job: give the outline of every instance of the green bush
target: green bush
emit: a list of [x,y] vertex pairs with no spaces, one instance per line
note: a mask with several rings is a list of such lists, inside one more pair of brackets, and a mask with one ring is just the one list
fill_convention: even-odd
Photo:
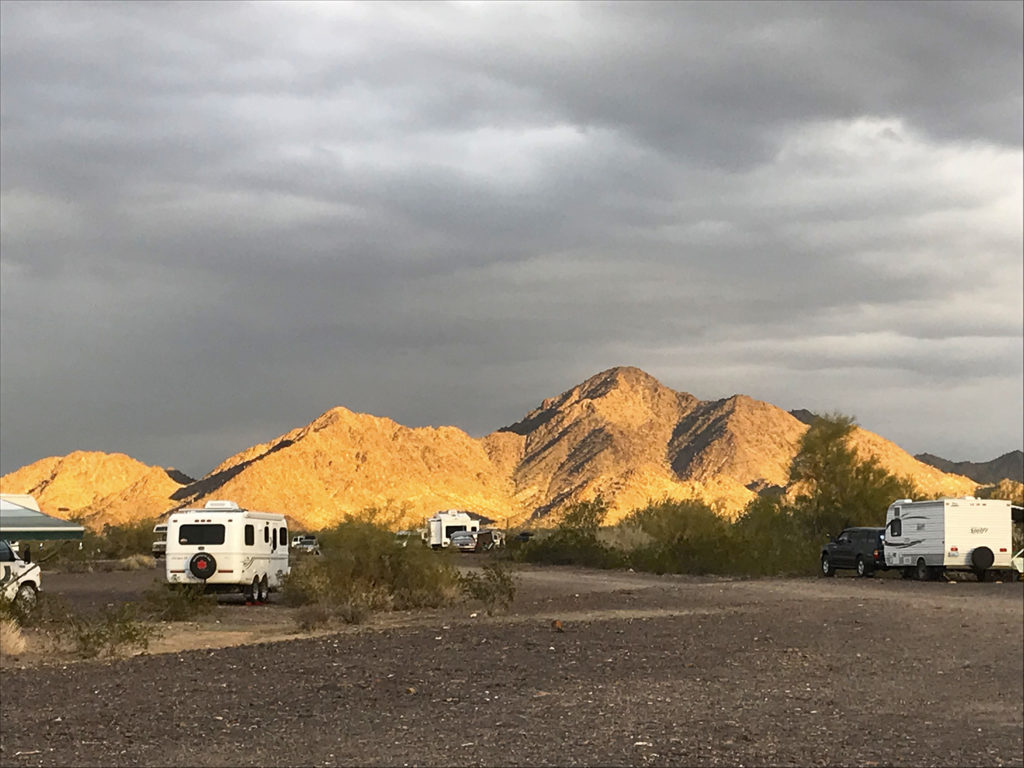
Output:
[[373,611],[439,606],[452,600],[457,593],[457,574],[445,553],[438,553],[422,547],[400,547],[389,527],[388,512],[376,509],[368,509],[330,529],[318,532],[321,554],[296,558],[289,576],[285,578],[284,600],[292,605],[320,605],[343,620],[352,623],[364,620]]
[[732,570],[734,564],[731,549],[730,524],[716,513],[705,502],[692,499],[679,501],[664,500],[632,513],[624,520],[623,527],[635,527],[650,537],[649,543],[639,545],[628,553],[628,561],[634,569],[663,573],[724,573]]
[[609,511],[607,503],[599,496],[594,500],[576,503],[568,508],[555,531],[540,534],[518,546],[516,556],[523,561],[556,565],[574,565],[601,568],[616,568],[626,565],[626,554],[600,539],[600,526]]
[[143,593],[143,609],[146,615],[154,620],[171,622],[178,621],[187,621],[212,612],[216,606],[216,595],[206,593],[204,584],[171,584],[160,581],[154,581],[153,585]]
[[506,564],[495,562],[484,565],[481,574],[471,571],[459,576],[459,585],[462,591],[468,598],[484,603],[486,614],[491,615],[499,610],[507,610],[514,601],[518,586],[517,580]]
[[66,631],[62,634],[71,641],[72,650],[81,658],[92,658],[102,654],[113,656],[130,649],[147,650],[150,641],[157,633],[156,628],[140,620],[136,607],[130,602],[112,607],[106,607],[96,615],[80,614],[71,614],[67,616]]

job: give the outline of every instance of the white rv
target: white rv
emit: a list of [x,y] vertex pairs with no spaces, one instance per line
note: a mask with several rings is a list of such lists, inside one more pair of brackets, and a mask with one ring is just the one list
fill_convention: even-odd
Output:
[[480,521],[472,518],[467,513],[454,510],[448,510],[434,514],[427,522],[426,543],[434,549],[448,548],[450,541],[450,535],[458,531],[466,531],[475,532],[479,530]]
[[205,584],[207,590],[219,592],[241,591],[252,602],[265,602],[270,591],[278,589],[289,570],[288,532],[284,515],[244,510],[234,502],[210,500],[202,509],[185,509],[172,513],[167,522],[167,539],[165,555],[167,582],[173,584]]
[[1012,541],[1011,501],[963,498],[930,501],[897,500],[889,506],[886,517],[884,548],[886,565],[891,568],[902,568],[905,576],[925,580],[937,578],[945,570],[966,570],[975,573],[979,580],[986,580],[993,572],[1011,569]]

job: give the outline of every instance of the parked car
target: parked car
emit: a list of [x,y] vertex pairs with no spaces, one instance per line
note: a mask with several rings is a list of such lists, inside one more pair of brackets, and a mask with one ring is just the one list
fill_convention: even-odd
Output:
[[292,548],[300,551],[318,555],[320,554],[320,549],[318,539],[312,535],[301,535],[293,537]]
[[154,541],[152,547],[152,553],[154,557],[158,559],[164,556],[166,552],[167,540],[167,527],[166,523],[156,524],[153,530],[154,536]]
[[477,539],[474,532],[466,531],[458,531],[451,534],[450,539],[450,547],[461,552],[475,552],[477,549]]
[[886,570],[884,550],[884,527],[852,527],[843,530],[838,536],[832,539],[821,549],[821,576],[835,576],[836,569],[855,569],[859,577],[870,577],[875,570]]
[[5,600],[13,602],[21,613],[28,614],[35,608],[39,591],[41,587],[41,572],[38,564],[30,562],[30,550],[26,548],[25,560],[8,542],[0,540],[0,595]]

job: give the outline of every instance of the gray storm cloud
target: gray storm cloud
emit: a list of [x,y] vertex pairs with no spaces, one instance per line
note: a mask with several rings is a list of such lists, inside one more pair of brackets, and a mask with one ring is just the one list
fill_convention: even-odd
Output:
[[710,399],[741,392],[788,407],[843,411],[911,451],[982,461],[1023,444],[1022,7],[1011,3],[266,4],[0,3],[0,383],[1,471],[76,449],[114,451],[200,475],[237,450],[280,434],[339,404],[413,425],[452,424],[479,435],[514,421],[541,401],[614,364],[640,365],[668,385]]

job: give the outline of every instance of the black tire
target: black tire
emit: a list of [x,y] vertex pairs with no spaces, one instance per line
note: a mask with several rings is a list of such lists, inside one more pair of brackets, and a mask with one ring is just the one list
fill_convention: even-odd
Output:
[[928,567],[923,558],[919,558],[915,567],[915,579],[919,581],[930,581],[932,577],[932,570]]
[[820,572],[823,577],[831,577],[835,576],[835,570],[828,555],[823,555],[821,559],[821,570]]
[[991,576],[992,572],[987,570],[981,569],[976,569],[974,572],[978,582],[984,582],[989,581]]
[[245,593],[247,602],[255,603],[259,602],[260,588],[260,580],[258,576],[254,577],[252,582]]
[[994,560],[994,554],[990,548],[984,546],[973,549],[971,556],[971,563],[976,571],[984,571],[992,567]]
[[38,591],[34,585],[30,583],[25,583],[20,585],[14,598],[14,603],[19,613],[23,616],[28,616],[36,607],[38,603]]
[[858,576],[864,578],[871,577],[873,573],[872,567],[868,565],[862,556],[858,556],[856,563],[856,571]]
[[264,603],[268,602],[269,598],[269,585],[268,578],[265,574],[260,582],[259,591],[259,602]]
[[208,553],[204,552],[196,553],[190,560],[188,567],[193,576],[204,581],[216,573],[217,567],[216,559]]

